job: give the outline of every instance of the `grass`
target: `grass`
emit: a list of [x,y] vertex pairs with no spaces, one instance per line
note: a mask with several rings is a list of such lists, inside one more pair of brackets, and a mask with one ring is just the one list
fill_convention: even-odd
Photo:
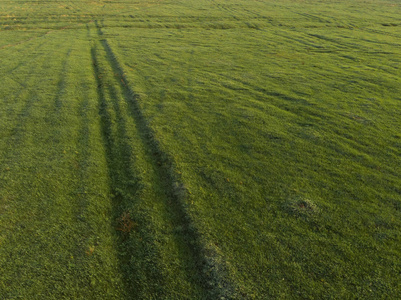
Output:
[[133,299],[375,299],[400,298],[401,186],[400,84],[401,6],[397,1],[219,1],[37,1],[14,0],[0,2],[0,78],[0,260],[0,298],[5,299]]

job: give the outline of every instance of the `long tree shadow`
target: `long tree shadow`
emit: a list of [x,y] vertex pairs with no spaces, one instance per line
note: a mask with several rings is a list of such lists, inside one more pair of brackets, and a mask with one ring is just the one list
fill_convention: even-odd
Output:
[[68,64],[68,60],[70,56],[72,50],[70,47],[67,52],[62,64],[62,68],[61,69],[60,74],[57,85],[57,91],[54,98],[54,102],[56,109],[56,113],[59,114],[62,107],[63,106],[62,97],[65,92],[66,86],[66,82],[65,77],[67,73]]
[[[140,198],[142,187],[141,181],[131,166],[135,164],[133,156],[133,149],[127,142],[126,130],[127,126],[122,115],[118,96],[116,90],[111,85],[106,88],[103,75],[97,56],[97,50],[94,46],[91,51],[94,73],[96,80],[103,141],[105,148],[109,176],[111,183],[111,190],[113,197],[113,210],[114,220],[113,225],[117,232],[119,241],[117,248],[119,254],[120,268],[125,278],[126,290],[128,295],[137,295],[138,298],[142,298],[146,295],[162,295],[163,279],[158,262],[160,260],[153,244],[152,238],[149,234],[150,230],[145,230],[149,223],[145,215],[135,212],[135,207]],[[135,231],[135,227],[140,228]]]
[[139,137],[146,149],[146,154],[153,165],[157,181],[159,186],[163,187],[164,193],[164,198],[169,209],[170,223],[179,225],[182,230],[174,236],[180,247],[182,257],[185,257],[187,277],[194,283],[202,287],[205,292],[206,297],[213,299],[218,299],[222,298],[229,299],[234,297],[235,289],[232,282],[228,278],[228,269],[218,253],[214,251],[213,247],[208,247],[194,223],[185,203],[186,191],[183,185],[174,173],[174,165],[167,153],[163,151],[158,141],[154,138],[154,134],[141,110],[138,103],[137,94],[131,89],[125,76],[123,70],[106,39],[100,41],[107,55],[107,59],[113,71],[118,78],[121,90],[124,94],[124,99],[129,109],[129,112],[138,130]]

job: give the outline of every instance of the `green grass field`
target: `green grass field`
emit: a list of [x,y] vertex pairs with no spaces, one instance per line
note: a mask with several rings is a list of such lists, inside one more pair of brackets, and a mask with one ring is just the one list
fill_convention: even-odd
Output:
[[0,299],[401,299],[401,3],[397,0],[303,1],[187,0],[112,1],[1,0],[0,11]]

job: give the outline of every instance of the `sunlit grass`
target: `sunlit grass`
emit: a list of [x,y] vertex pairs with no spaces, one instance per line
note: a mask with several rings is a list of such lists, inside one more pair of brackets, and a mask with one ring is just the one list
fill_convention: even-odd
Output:
[[80,1],[53,2],[14,0],[0,3],[0,207],[0,298],[47,299],[75,298],[80,299],[218,299],[298,299],[399,298],[401,206],[400,152],[401,6],[395,1],[175,1]]

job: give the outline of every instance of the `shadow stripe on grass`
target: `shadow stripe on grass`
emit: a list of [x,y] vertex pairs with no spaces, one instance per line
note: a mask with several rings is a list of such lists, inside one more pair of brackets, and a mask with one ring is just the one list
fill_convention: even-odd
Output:
[[[130,146],[124,139],[125,124],[118,122],[116,131],[113,132],[114,125],[111,113],[115,114],[117,119],[122,119],[119,103],[114,91],[109,88],[107,93],[106,84],[98,58],[99,52],[95,44],[91,50],[94,74],[97,86],[98,102],[101,127],[104,144],[113,200],[113,212],[115,220],[120,216],[129,214],[135,204],[136,195],[141,192],[140,180],[130,167],[132,159],[132,150]],[[151,231],[145,229],[136,234],[131,234],[131,232],[120,232],[118,239],[120,243],[116,246],[119,251],[120,268],[125,278],[127,295],[135,295],[139,298],[146,297],[143,295],[163,295],[163,278],[159,270],[159,259],[158,254],[153,250],[155,249],[152,239],[147,232]],[[135,222],[144,226],[148,223],[145,216],[135,215]],[[151,278],[152,282],[144,286],[141,284],[145,278]],[[120,229],[116,228],[116,234]],[[116,227],[120,225],[116,223]]]
[[138,129],[142,142],[147,148],[153,160],[153,165],[158,166],[156,170],[159,182],[166,188],[166,194],[171,201],[172,208],[176,216],[175,222],[181,223],[182,231],[182,237],[191,250],[192,259],[197,267],[201,283],[210,298],[219,299],[231,299],[239,297],[234,284],[228,277],[228,269],[223,258],[213,246],[207,246],[212,244],[203,237],[196,226],[194,221],[188,210],[185,200],[187,196],[187,190],[180,180],[175,168],[173,161],[160,145],[142,112],[138,102],[138,95],[133,91],[115,54],[107,40],[104,39],[100,41],[106,53],[109,63],[119,80],[118,81],[122,90],[125,94],[125,99]]

